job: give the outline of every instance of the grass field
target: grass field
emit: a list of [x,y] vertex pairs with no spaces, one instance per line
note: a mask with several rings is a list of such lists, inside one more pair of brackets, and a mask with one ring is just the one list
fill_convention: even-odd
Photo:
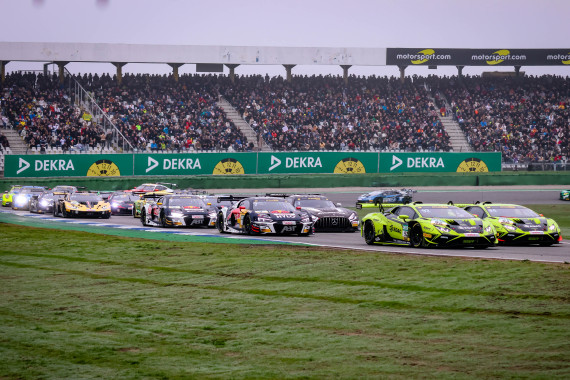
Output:
[[247,378],[478,378],[522,378],[565,379],[570,378],[570,265],[416,256],[283,246],[240,245],[166,242],[0,224],[0,324],[0,379],[120,378],[127,379]]

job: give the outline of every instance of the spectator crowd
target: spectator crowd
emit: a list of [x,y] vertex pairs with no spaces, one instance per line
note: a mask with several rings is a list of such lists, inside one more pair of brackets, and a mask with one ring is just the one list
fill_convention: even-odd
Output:
[[[122,134],[137,151],[252,151],[253,145],[217,104],[220,95],[230,102],[254,130],[265,145],[276,151],[339,150],[368,151],[452,151],[450,139],[438,116],[450,113],[459,124],[473,151],[502,151],[504,162],[555,161],[569,157],[570,115],[570,80],[566,77],[549,76],[533,77],[407,77],[402,82],[399,78],[349,76],[347,85],[341,76],[293,76],[290,82],[280,77],[237,76],[233,83],[224,75],[182,75],[176,82],[171,75],[125,75],[120,86],[115,77],[86,74],[67,77],[62,85],[58,77],[31,73],[10,73],[2,85],[0,109],[2,120],[18,130],[29,146],[42,150],[50,147],[68,151],[74,149],[97,148],[113,145],[113,135],[75,103],[69,90],[71,81],[77,81],[92,97]],[[7,145],[7,140],[0,135],[0,144]]]

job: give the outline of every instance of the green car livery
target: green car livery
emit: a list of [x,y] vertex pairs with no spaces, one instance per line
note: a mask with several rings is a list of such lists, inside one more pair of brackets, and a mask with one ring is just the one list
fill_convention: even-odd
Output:
[[484,202],[467,205],[460,205],[467,211],[483,219],[492,223],[498,234],[499,244],[532,244],[549,245],[556,244],[562,241],[561,231],[558,225],[553,219],[547,218],[524,206],[512,204],[496,204],[489,202]]
[[570,190],[563,190],[561,191],[560,192],[560,200],[570,201]]
[[[495,245],[497,241],[495,229],[491,223],[478,218],[462,209],[453,205],[433,204],[424,204],[420,202],[415,202],[408,204],[390,204],[380,205],[379,212],[368,213],[361,221],[361,234],[367,244],[408,245],[415,247],[466,247],[487,248]],[[373,205],[362,205],[363,208],[375,207]],[[385,213],[384,207],[393,207]]]
[[22,187],[21,185],[13,185],[10,189],[10,190],[2,194],[2,206],[4,207],[8,207],[12,205],[14,195],[18,194],[20,191]]

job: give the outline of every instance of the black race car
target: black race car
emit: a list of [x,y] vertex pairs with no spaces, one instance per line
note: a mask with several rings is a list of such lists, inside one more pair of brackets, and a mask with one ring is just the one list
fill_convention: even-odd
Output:
[[52,213],[53,211],[54,203],[63,198],[68,193],[64,192],[45,191],[39,195],[34,195],[30,198],[29,203],[29,211],[32,213]]
[[296,208],[282,198],[272,197],[248,197],[243,199],[231,197],[220,197],[220,201],[238,201],[230,207],[224,207],[218,212],[217,225],[218,230],[222,233],[270,234],[297,234],[302,236],[311,234],[313,227],[313,223],[311,215],[307,212]]
[[137,195],[133,194],[130,192],[122,192],[113,192],[108,196],[107,200],[111,205],[111,211],[112,215],[132,215],[133,211],[134,202],[141,198]]
[[145,202],[142,207],[140,216],[142,224],[146,226],[156,226],[169,227],[174,226],[189,227],[202,226],[214,228],[216,224],[217,209],[208,205],[198,195],[169,194],[161,197],[155,202]]
[[314,223],[314,230],[317,232],[351,232],[358,231],[359,225],[359,219],[357,213],[351,210],[344,208],[339,204],[336,205],[325,196],[317,194],[296,194],[284,198],[295,207],[308,212],[312,215]]

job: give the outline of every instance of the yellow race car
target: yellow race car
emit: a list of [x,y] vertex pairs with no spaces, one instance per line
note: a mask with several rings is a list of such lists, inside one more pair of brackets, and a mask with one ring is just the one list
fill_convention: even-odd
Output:
[[8,207],[12,205],[14,195],[19,193],[22,187],[22,185],[12,185],[9,191],[4,192],[2,196],[2,206],[4,207]]
[[54,205],[53,212],[53,216],[61,216],[65,218],[70,217],[91,217],[108,219],[111,215],[111,206],[109,202],[105,201],[98,195],[94,193],[84,192],[77,192],[75,193],[68,193],[62,199],[58,199]]

